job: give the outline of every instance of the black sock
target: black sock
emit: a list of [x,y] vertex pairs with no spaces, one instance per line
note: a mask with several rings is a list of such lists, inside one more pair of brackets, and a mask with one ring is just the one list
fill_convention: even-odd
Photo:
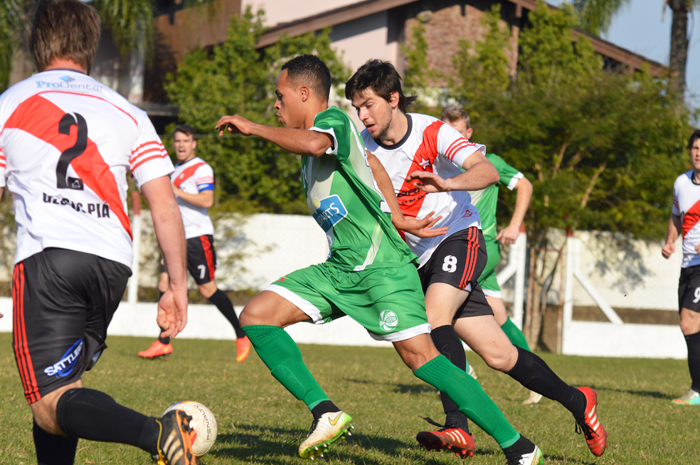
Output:
[[520,435],[520,438],[512,445],[503,449],[503,451],[507,459],[518,458],[525,454],[533,452],[535,445],[531,441],[524,437],[525,436]]
[[688,364],[692,383],[691,388],[697,392],[700,392],[700,332],[685,336],[688,352]]
[[41,429],[35,421],[33,423],[33,436],[37,458],[38,465],[73,465],[78,441],[78,437],[69,437],[51,434]]
[[218,289],[218,290],[207,299],[214,304],[232,325],[235,331],[237,339],[245,337],[245,333],[241,327],[233,306],[230,300],[225,293]]
[[[431,331],[431,337],[434,344],[440,353],[444,355],[456,366],[463,371],[466,371],[467,362],[464,348],[461,341],[451,325],[444,325]],[[467,417],[461,412],[458,407],[445,393],[441,392],[440,394],[446,416],[445,422],[446,426],[458,426],[468,433],[469,431]]]
[[97,441],[121,443],[138,447],[152,454],[157,452],[157,442],[160,428],[154,417],[149,417],[121,405],[108,395],[99,391],[85,388],[67,390],[58,401],[56,409],[56,416],[59,427],[69,436]]
[[527,388],[560,403],[566,408],[577,418],[584,417],[586,402],[585,395],[577,389],[568,385],[555,374],[542,359],[533,353],[516,346],[518,353],[518,359],[515,365],[507,374]]
[[[158,341],[163,344],[166,345],[170,343],[170,337],[160,337],[159,335]],[[164,293],[159,291],[159,300],[161,299],[164,294]],[[164,332],[164,328],[160,328],[162,333],[163,330]]]
[[337,412],[341,410],[330,400],[326,400],[321,402],[312,409],[311,408],[311,412],[315,419],[319,419],[323,414],[331,412]]

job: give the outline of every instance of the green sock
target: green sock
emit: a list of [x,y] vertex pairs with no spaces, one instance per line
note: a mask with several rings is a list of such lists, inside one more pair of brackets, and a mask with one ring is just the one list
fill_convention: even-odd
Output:
[[328,398],[304,363],[301,354],[297,345],[284,329],[276,326],[258,325],[250,325],[242,328],[250,340],[258,355],[270,370],[272,375],[293,395],[299,400],[302,400],[311,409]]
[[507,318],[506,322],[500,326],[512,344],[521,348],[527,351],[531,351],[529,347],[526,339],[524,335],[520,329],[512,322],[510,318]]
[[445,356],[440,355],[422,366],[414,373],[418,378],[432,385],[442,392],[446,393],[459,407],[460,411],[496,440],[502,448],[508,447],[515,443],[520,437],[519,433],[512,427],[499,409],[483,390],[477,381],[455,366],[445,357]]

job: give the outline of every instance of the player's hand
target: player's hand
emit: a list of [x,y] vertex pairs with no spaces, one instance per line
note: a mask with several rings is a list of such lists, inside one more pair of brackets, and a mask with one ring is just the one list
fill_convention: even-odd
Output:
[[256,124],[239,115],[234,115],[232,116],[222,116],[214,128],[219,130],[219,137],[223,136],[225,130],[227,130],[233,134],[240,134],[246,136],[252,135],[251,128]]
[[187,308],[188,304],[187,293],[187,289],[173,289],[169,287],[161,298],[158,304],[157,324],[162,330],[160,337],[175,337],[185,328],[187,321]]
[[519,228],[513,225],[509,225],[509,226],[500,231],[496,237],[496,241],[500,241],[502,245],[515,244],[519,235]]
[[422,238],[441,236],[447,233],[449,228],[447,227],[443,227],[431,229],[442,217],[432,218],[435,212],[431,212],[422,219],[406,217],[401,221],[397,221],[394,225],[396,228]]
[[[675,252],[675,247],[674,243],[666,243],[662,248],[661,252],[663,257],[667,259]],[[696,252],[697,250],[697,245],[696,247]]]
[[427,193],[442,192],[448,191],[450,190],[448,181],[433,173],[425,171],[413,171],[406,179],[407,182],[411,183],[421,190]]

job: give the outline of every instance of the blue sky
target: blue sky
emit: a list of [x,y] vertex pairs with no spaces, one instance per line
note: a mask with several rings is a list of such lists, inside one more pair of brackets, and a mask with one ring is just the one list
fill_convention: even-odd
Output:
[[[665,8],[664,17],[662,22],[662,11],[665,0],[631,0],[628,5],[621,8],[614,18],[608,31],[602,35],[603,39],[665,65],[669,64],[670,46],[670,36],[672,12],[669,8]],[[686,93],[688,101],[693,108],[700,108],[700,8],[696,7],[689,16],[689,34],[690,38],[686,74],[687,89]],[[565,2],[559,0],[550,0],[551,4],[558,5]]]

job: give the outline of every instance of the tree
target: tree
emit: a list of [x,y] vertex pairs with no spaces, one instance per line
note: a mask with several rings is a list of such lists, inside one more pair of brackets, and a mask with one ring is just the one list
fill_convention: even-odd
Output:
[[193,126],[199,135],[198,155],[212,164],[217,175],[218,196],[229,208],[241,211],[265,211],[281,213],[308,213],[300,178],[300,157],[289,154],[273,144],[256,137],[226,136],[220,139],[213,129],[221,115],[238,113],[256,122],[271,125],[277,124],[274,107],[275,81],[283,63],[293,56],[304,53],[315,53],[330,67],[334,86],[344,83],[349,76],[349,70],[330,46],[329,30],[317,34],[310,33],[296,37],[283,36],[276,44],[260,52],[255,46],[264,31],[262,10],[254,14],[249,7],[241,17],[232,17],[225,42],[209,52],[198,48],[189,52],[179,66],[177,76],[169,76],[166,91],[172,103],[179,106],[179,119]]
[[[571,30],[579,24],[572,6],[551,11],[543,1],[529,15],[531,26],[521,32],[518,74],[513,82],[507,75],[506,38],[498,26],[499,11],[498,6],[483,18],[489,31],[482,43],[470,44],[465,42],[454,60],[458,73],[452,95],[463,104],[474,118],[475,138],[523,172],[533,182],[534,192],[525,222],[530,246],[530,268],[525,333],[531,344],[538,341],[543,313],[555,271],[562,261],[562,243],[553,240],[553,231],[581,229],[620,232],[626,237],[657,239],[663,236],[668,220],[671,190],[674,178],[684,170],[687,163],[684,146],[688,131],[688,115],[669,81],[652,78],[645,70],[636,74],[607,72],[588,39],[582,36],[575,39]],[[499,213],[507,215],[512,212],[502,208]],[[510,198],[504,205],[513,205]]]
[[[686,70],[688,46],[688,15],[692,8],[699,5],[698,0],[664,0],[663,9],[667,4],[672,11],[671,44],[669,66],[672,71],[677,74],[675,84],[681,92],[685,89],[686,79]],[[602,31],[606,31],[610,24],[616,12],[624,5],[629,4],[630,0],[573,0],[573,4],[581,18],[583,28],[593,34],[597,35]]]

